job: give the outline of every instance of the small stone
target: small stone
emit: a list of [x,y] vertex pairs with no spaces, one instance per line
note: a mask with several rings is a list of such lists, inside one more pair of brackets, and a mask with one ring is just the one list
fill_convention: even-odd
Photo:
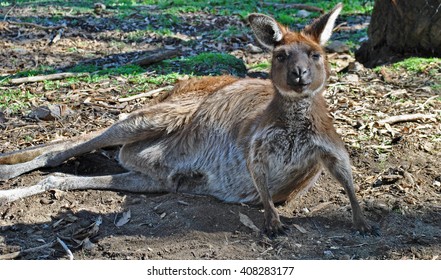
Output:
[[311,14],[311,13],[305,10],[299,10],[297,13],[297,17],[302,18],[306,18],[310,16]]
[[46,205],[53,204],[54,202],[54,201],[44,197],[40,199],[40,203],[44,205]]
[[432,153],[434,149],[434,145],[431,143],[425,143],[423,146],[423,148],[426,152],[431,153]]
[[33,118],[39,120],[47,121],[51,121],[62,118],[63,117],[72,114],[73,112],[70,108],[63,104],[53,104],[46,106],[41,106],[33,110],[29,115],[30,118]]

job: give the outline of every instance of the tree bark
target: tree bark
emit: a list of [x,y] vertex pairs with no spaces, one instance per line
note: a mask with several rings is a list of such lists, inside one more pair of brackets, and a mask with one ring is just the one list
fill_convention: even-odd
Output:
[[356,59],[368,67],[373,67],[384,64],[397,61],[406,57],[413,56],[441,57],[441,0],[376,0],[374,7],[370,24],[368,30],[369,40],[363,44],[356,52]]

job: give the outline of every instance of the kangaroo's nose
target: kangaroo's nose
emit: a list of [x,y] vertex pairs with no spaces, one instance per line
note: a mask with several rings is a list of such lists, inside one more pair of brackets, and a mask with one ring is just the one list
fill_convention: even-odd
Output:
[[305,77],[309,74],[309,69],[307,67],[297,66],[292,70],[292,73],[293,77],[299,80],[300,80]]
[[291,71],[291,76],[292,82],[296,84],[300,84],[307,83],[308,79],[309,81],[309,76],[310,72],[308,68],[303,66],[295,66]]

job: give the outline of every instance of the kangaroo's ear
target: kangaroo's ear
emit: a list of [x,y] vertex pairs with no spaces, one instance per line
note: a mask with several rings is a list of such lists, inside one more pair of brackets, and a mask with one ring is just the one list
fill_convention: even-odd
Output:
[[265,47],[269,49],[273,49],[276,43],[280,42],[282,39],[284,34],[287,32],[285,27],[280,24],[273,18],[262,14],[253,13],[248,16],[248,20],[253,31],[258,41]]
[[309,25],[304,28],[303,33],[309,35],[318,43],[323,46],[330,38],[337,18],[343,7],[342,3],[339,3],[328,13],[322,16],[314,21]]

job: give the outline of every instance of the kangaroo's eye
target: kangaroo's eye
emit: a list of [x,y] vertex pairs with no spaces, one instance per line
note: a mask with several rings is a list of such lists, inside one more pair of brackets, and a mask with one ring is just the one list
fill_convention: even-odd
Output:
[[277,53],[276,58],[279,62],[281,62],[285,61],[286,57],[286,55],[284,54],[278,54]]
[[315,52],[311,54],[311,57],[315,60],[319,60],[321,56],[321,55],[322,54],[318,53]]

